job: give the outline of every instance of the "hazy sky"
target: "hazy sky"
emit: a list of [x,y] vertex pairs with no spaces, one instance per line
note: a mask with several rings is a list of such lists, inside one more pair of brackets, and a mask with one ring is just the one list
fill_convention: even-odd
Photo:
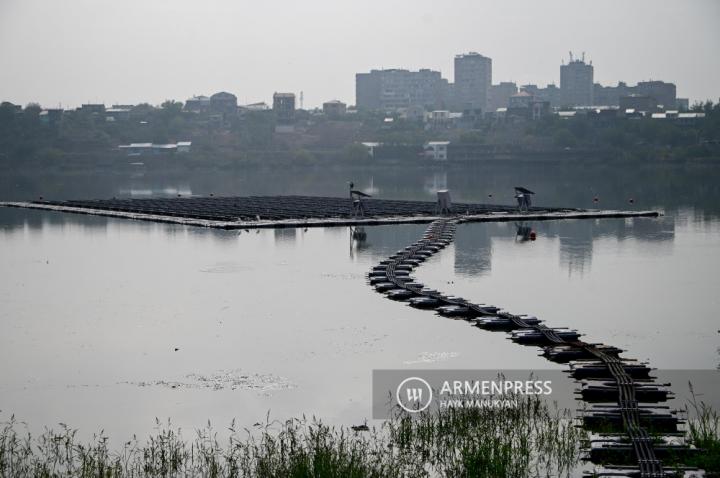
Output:
[[75,106],[85,102],[123,103],[156,102],[225,90],[236,94],[240,103],[271,101],[273,91],[304,92],[305,108],[336,98],[354,104],[354,73],[376,68],[428,68],[440,70],[451,81],[454,54],[475,50],[493,59],[493,82],[559,83],[559,66],[570,50],[585,54],[595,67],[595,81],[605,84],[660,79],[677,83],[678,96],[693,100],[720,97],[720,0],[487,1],[473,0],[260,0],[0,0],[0,99],[25,104],[34,100],[46,106]]

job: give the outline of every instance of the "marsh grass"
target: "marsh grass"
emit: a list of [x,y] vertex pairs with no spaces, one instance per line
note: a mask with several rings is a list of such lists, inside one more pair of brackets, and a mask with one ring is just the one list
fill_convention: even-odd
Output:
[[688,415],[687,430],[687,438],[688,443],[697,447],[701,451],[690,457],[687,464],[703,468],[710,476],[720,476],[720,414],[706,403],[698,400],[691,382],[689,386],[692,397],[686,407],[685,411]]
[[500,477],[565,476],[578,464],[580,457],[579,445],[584,432],[575,427],[569,413],[551,409],[539,397],[518,397],[518,407],[513,409],[471,408],[461,409],[451,408],[428,413],[412,414],[396,409],[389,420],[364,432],[357,432],[348,427],[328,425],[317,419],[293,419],[283,422],[267,420],[251,429],[238,429],[234,422],[222,433],[229,438],[220,440],[210,423],[187,438],[169,422],[156,421],[155,431],[143,442],[134,437],[112,452],[107,437],[102,431],[87,442],[79,440],[76,431],[63,424],[57,429],[46,429],[39,436],[32,436],[26,425],[12,417],[0,426],[0,477],[54,477],[67,476],[90,477],[173,477],[196,476],[221,477],[356,477],[477,476]]

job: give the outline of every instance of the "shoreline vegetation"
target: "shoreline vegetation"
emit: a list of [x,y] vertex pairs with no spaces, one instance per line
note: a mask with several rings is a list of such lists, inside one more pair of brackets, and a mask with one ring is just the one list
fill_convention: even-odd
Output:
[[77,438],[77,431],[62,423],[59,429],[47,429],[38,436],[31,436],[25,425],[14,418],[0,425],[0,476],[27,477],[120,477],[143,476],[272,477],[285,476],[340,477],[477,476],[500,477],[566,476],[580,463],[580,444],[585,435],[582,430],[574,426],[567,411],[552,410],[537,397],[520,397],[517,409],[447,409],[415,416],[399,409],[378,428],[331,426],[315,418],[292,419],[282,422],[268,420],[249,429],[238,428],[234,422],[228,427],[229,439],[221,440],[210,424],[188,436],[169,422],[156,421],[155,431],[144,440],[134,437],[117,450],[102,431],[87,443]]
[[[170,422],[156,421],[154,431],[144,440],[134,436],[117,450],[102,430],[89,441],[79,440],[77,431],[62,423],[57,429],[46,428],[39,436],[30,435],[26,424],[14,418],[0,424],[0,477],[158,477],[191,476],[222,477],[401,477],[440,476],[526,477],[569,476],[583,465],[583,446],[588,444],[589,435],[575,424],[569,411],[553,409],[537,396],[517,396],[518,407],[509,409],[477,408],[452,408],[414,415],[396,408],[389,419],[376,428],[327,425],[315,417],[288,420],[257,423],[250,429],[238,427],[234,421],[223,433],[229,436],[223,440],[210,424],[188,436]],[[694,413],[686,434],[687,442],[702,450],[685,461],[685,465],[703,467],[710,476],[720,476],[720,417],[716,411],[693,396],[685,410]],[[665,467],[671,471],[675,464],[667,462]]]
[[[402,164],[479,163],[490,161],[615,161],[649,163],[707,161],[720,161],[720,103],[698,103],[691,109],[705,116],[691,121],[645,118],[631,119],[620,117],[606,118],[599,115],[583,115],[570,119],[549,115],[535,120],[519,119],[498,121],[479,119],[456,126],[439,126],[416,119],[370,112],[333,117],[297,109],[290,133],[278,129],[278,118],[272,110],[225,116],[203,114],[187,111],[181,102],[167,101],[158,107],[145,104],[133,106],[121,119],[107,117],[103,106],[102,113],[91,109],[66,110],[59,115],[50,115],[35,103],[22,108],[6,102],[0,104],[0,169],[81,168],[107,168],[141,162],[154,163],[160,168],[180,163],[199,168],[227,168],[257,165],[369,164],[398,163]],[[190,152],[160,152],[129,155],[119,146],[134,143],[172,144],[177,142],[191,142]],[[449,141],[446,162],[428,158],[424,146],[433,141]],[[376,143],[373,153],[362,143]],[[157,151],[176,151],[171,148]]]
[[[134,436],[118,448],[102,430],[87,442],[77,437],[78,432],[62,422],[57,429],[47,428],[36,437],[31,434],[26,423],[13,417],[0,423],[0,477],[165,477],[188,476],[224,477],[405,477],[436,476],[459,477],[549,477],[572,476],[583,464],[583,447],[588,445],[589,435],[573,421],[571,411],[552,408],[536,396],[520,395],[517,408],[449,408],[413,415],[397,407],[379,427],[330,425],[317,418],[294,418],[283,422],[266,418],[265,423],[257,423],[250,429],[240,427],[233,421],[227,429],[219,432],[210,424],[187,435],[170,421],[156,420],[154,431],[145,440]],[[702,450],[688,457],[683,465],[703,468],[709,477],[720,476],[720,414],[693,395],[684,409],[691,415],[686,432],[687,443]],[[665,461],[666,468],[671,471],[676,464]]]

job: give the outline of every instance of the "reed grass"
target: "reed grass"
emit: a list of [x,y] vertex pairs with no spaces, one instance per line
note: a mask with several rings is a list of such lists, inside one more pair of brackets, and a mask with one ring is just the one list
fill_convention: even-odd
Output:
[[225,432],[230,438],[220,440],[210,423],[187,438],[169,422],[156,421],[155,430],[143,441],[135,437],[111,451],[108,437],[102,431],[88,441],[79,440],[77,431],[63,424],[56,429],[47,428],[37,436],[30,435],[27,425],[12,417],[0,425],[0,477],[175,477],[196,476],[219,477],[407,477],[437,476],[464,477],[476,476],[499,477],[566,476],[577,466],[580,459],[579,445],[584,432],[573,425],[569,412],[552,409],[538,398],[525,396],[517,399],[519,407],[512,409],[473,408],[451,408],[428,413],[410,414],[398,408],[386,422],[365,432],[357,432],[348,427],[328,425],[317,419],[304,417],[280,422],[268,419],[251,429],[237,428],[234,421]]
[[703,401],[699,402],[691,382],[689,385],[692,398],[686,406],[686,412],[688,416],[686,441],[701,451],[691,457],[688,464],[702,468],[711,476],[720,476],[720,414],[714,409]]

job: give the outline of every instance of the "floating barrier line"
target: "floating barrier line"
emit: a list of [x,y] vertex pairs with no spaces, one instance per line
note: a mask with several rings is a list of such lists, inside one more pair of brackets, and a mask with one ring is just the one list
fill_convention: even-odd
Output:
[[[471,302],[461,298],[449,297],[437,291],[424,289],[422,285],[411,281],[408,270],[419,265],[408,261],[414,259],[423,260],[449,244],[454,238],[456,225],[461,222],[465,222],[464,218],[450,218],[437,219],[431,223],[422,239],[400,251],[374,268],[371,274],[378,280],[385,280],[397,290],[406,290],[417,296],[435,299],[438,304],[453,305],[466,308],[477,316],[498,317],[508,320],[518,329],[535,330],[552,344],[571,346],[585,351],[606,366],[617,389],[617,402],[623,428],[631,443],[637,464],[640,478],[667,477],[662,462],[657,458],[653,442],[647,430],[641,425],[640,414],[640,406],[636,398],[635,382],[626,370],[623,360],[602,350],[608,347],[601,344],[590,344],[578,339],[568,340],[561,337],[556,330],[540,323],[530,323],[520,316]],[[399,274],[401,264],[405,264],[404,273]],[[391,289],[388,294],[394,294]]]

